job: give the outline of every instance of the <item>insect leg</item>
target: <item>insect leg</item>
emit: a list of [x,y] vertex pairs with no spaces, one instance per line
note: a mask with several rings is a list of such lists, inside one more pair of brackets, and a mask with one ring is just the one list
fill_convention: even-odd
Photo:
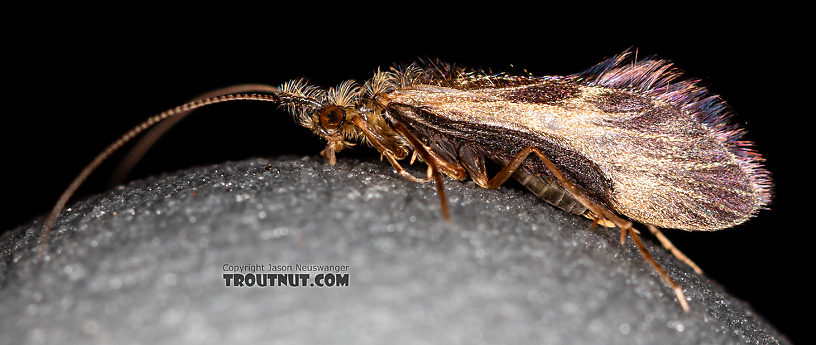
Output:
[[615,227],[615,224],[601,216],[596,215],[590,211],[585,212],[583,216],[593,220],[593,224],[591,225],[591,229],[598,225],[602,225],[601,226],[610,228]]
[[423,146],[423,150],[425,150],[430,156],[433,161],[435,166],[440,170],[440,172],[453,178],[459,180],[464,180],[468,175],[467,170],[458,162],[451,162],[445,159],[433,150],[433,149]]
[[658,228],[650,224],[646,224],[647,227],[652,234],[660,241],[664,248],[670,252],[678,259],[682,261],[692,268],[697,274],[702,274],[702,270],[690,259],[672,244],[667,237],[660,232]]
[[[416,183],[424,183],[429,182],[432,178],[432,169],[430,163],[426,179],[421,179],[414,176],[400,165],[401,164],[396,160],[399,159],[392,150],[386,147],[385,140],[379,136],[375,134],[374,129],[369,126],[361,117],[354,116],[351,121],[357,126],[376,149],[387,159],[400,175]],[[408,154],[404,153],[402,159]]]
[[450,221],[450,213],[445,194],[443,183],[436,160],[434,160],[430,153],[424,146],[402,123],[396,122],[394,125],[394,129],[405,137],[430,168],[430,172],[436,183],[437,193],[440,199],[443,216],[446,220]]
[[671,279],[667,272],[654,260],[634,230],[631,226],[628,229],[630,236],[636,245],[644,260],[651,264],[653,267],[659,274],[672,288],[682,308],[685,312],[689,312],[689,306],[681,287]]
[[476,152],[469,145],[462,145],[459,150],[458,155],[458,159],[460,163],[466,170],[469,174],[472,180],[479,186],[483,188],[487,188],[488,177],[484,157]]
[[605,208],[598,205],[587,197],[573,184],[567,180],[553,162],[537,148],[533,147],[527,147],[515,155],[501,171],[488,181],[488,188],[491,189],[497,188],[507,180],[520,165],[531,153],[535,153],[538,157],[553,174],[556,178],[575,198],[579,202],[596,215],[601,216],[617,225],[621,230],[621,239],[623,244],[625,241],[625,236],[627,232],[633,240],[641,255],[668,284],[671,287],[683,310],[687,312],[690,308],[682,289],[654,259],[643,244],[631,222],[620,217]]
[[426,179],[420,179],[415,177],[401,166],[392,152],[385,146],[386,144],[362,118],[358,117],[353,117],[351,121],[360,129],[366,137],[382,155],[386,157],[399,174],[414,182],[423,183],[435,179],[437,192],[440,198],[443,216],[446,220],[450,220],[450,214],[444,191],[443,184],[436,161],[420,141],[414,136],[400,123],[394,124],[394,129],[408,140],[414,148],[415,152],[428,164],[428,175]]
[[631,228],[631,222],[626,221],[615,215],[610,211],[594,203],[575,187],[572,183],[565,179],[556,166],[538,149],[534,147],[527,147],[519,152],[492,178],[487,181],[485,188],[490,189],[496,189],[506,182],[527,158],[531,153],[535,153],[539,158],[555,176],[566,190],[572,194],[574,198],[592,213],[594,218],[599,223],[601,218],[610,221],[621,228],[621,243],[625,243],[625,236],[627,228]]

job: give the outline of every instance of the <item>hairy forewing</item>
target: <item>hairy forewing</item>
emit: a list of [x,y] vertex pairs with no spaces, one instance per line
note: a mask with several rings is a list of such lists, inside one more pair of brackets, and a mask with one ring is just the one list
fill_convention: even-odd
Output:
[[[768,176],[746,142],[740,141],[741,131],[726,124],[725,104],[692,81],[673,82],[679,75],[666,60],[648,60],[622,65],[623,56],[618,56],[583,74],[564,77],[515,78],[480,76],[478,84],[473,73],[458,81],[418,83],[397,89],[382,97],[390,117],[407,125],[428,142],[444,141],[454,153],[464,147],[497,161],[506,161],[523,148],[533,146],[545,152],[571,182],[575,183],[594,201],[634,220],[661,227],[694,230],[713,230],[731,227],[748,219],[769,201]],[[540,161],[530,158],[522,165],[525,170],[547,178],[551,174]],[[485,83],[492,78],[504,84]]]

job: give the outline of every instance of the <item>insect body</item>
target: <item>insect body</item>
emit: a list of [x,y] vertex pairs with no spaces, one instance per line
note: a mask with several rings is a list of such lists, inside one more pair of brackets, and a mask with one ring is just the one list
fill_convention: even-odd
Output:
[[[657,230],[657,226],[689,230],[718,230],[744,222],[770,201],[770,177],[760,164],[762,160],[741,137],[741,130],[727,124],[724,103],[691,80],[678,81],[680,74],[665,60],[650,59],[628,62],[628,53],[620,54],[581,74],[556,77],[517,76],[470,71],[446,64],[409,65],[386,72],[379,71],[361,86],[350,80],[325,91],[298,80],[287,82],[279,87],[259,86],[228,88],[152,117],[118,139],[81,172],[55,206],[45,224],[40,241],[41,252],[45,250],[49,232],[69,197],[101,161],[142,131],[168,118],[181,118],[194,109],[214,103],[239,100],[268,101],[284,105],[296,121],[328,142],[321,155],[334,165],[336,153],[362,142],[374,147],[403,176],[415,182],[435,181],[445,218],[450,218],[441,174],[460,181],[469,178],[483,188],[497,188],[513,176],[541,198],[566,211],[590,217],[600,224],[620,227],[622,244],[628,233],[644,257],[671,287],[685,311],[689,308],[681,287],[652,259],[628,218],[644,224],[671,253],[701,272]],[[418,177],[403,168],[401,161],[410,157],[412,163],[417,158],[429,165],[427,175]],[[487,176],[486,161],[493,161],[502,168],[494,177]]]

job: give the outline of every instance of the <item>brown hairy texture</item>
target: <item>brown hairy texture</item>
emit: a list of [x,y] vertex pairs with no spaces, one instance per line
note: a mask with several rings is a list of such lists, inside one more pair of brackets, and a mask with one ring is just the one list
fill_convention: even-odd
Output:
[[[676,81],[681,75],[668,61],[648,59],[629,64],[624,53],[600,64],[584,74],[562,77],[510,77],[502,74],[493,76],[437,63],[425,68],[425,82],[398,89],[381,96],[390,107],[389,115],[421,133],[439,131],[455,145],[468,144],[478,146],[488,159],[505,160],[521,147],[532,146],[541,148],[570,180],[578,185],[595,201],[639,222],[663,227],[690,230],[715,230],[735,226],[755,215],[770,199],[769,175],[760,164],[762,160],[741,137],[743,131],[728,124],[724,104],[693,81]],[[522,166],[529,171],[547,177],[548,173],[539,163],[529,160]],[[486,87],[509,79],[518,81],[505,87]],[[471,80],[479,80],[480,88],[474,88]]]
[[560,101],[572,98],[579,97],[581,92],[580,88],[571,83],[554,80],[549,82],[534,84],[521,88],[509,88],[508,92],[501,93],[507,101],[515,103],[540,104],[554,104]]

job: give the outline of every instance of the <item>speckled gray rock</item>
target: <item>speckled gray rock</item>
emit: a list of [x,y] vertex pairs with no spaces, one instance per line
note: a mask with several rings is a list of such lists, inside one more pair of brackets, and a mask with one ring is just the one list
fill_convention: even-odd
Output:
[[[433,186],[410,183],[396,175],[386,163],[341,160],[333,167],[316,158],[274,160],[267,171],[265,160],[253,160],[188,170],[176,174],[139,181],[73,205],[58,222],[45,263],[36,259],[35,245],[40,223],[17,229],[3,236],[0,271],[0,344],[117,344],[246,343],[273,340],[286,344],[456,344],[460,343],[611,344],[770,344],[787,342],[743,303],[732,298],[649,241],[649,248],[688,294],[692,312],[683,314],[671,291],[640,256],[631,241],[621,247],[616,229],[589,230],[590,221],[561,212],[517,189],[484,190],[471,183],[447,182],[453,222],[443,222]],[[349,265],[349,286],[321,287],[225,287],[224,265]]]

